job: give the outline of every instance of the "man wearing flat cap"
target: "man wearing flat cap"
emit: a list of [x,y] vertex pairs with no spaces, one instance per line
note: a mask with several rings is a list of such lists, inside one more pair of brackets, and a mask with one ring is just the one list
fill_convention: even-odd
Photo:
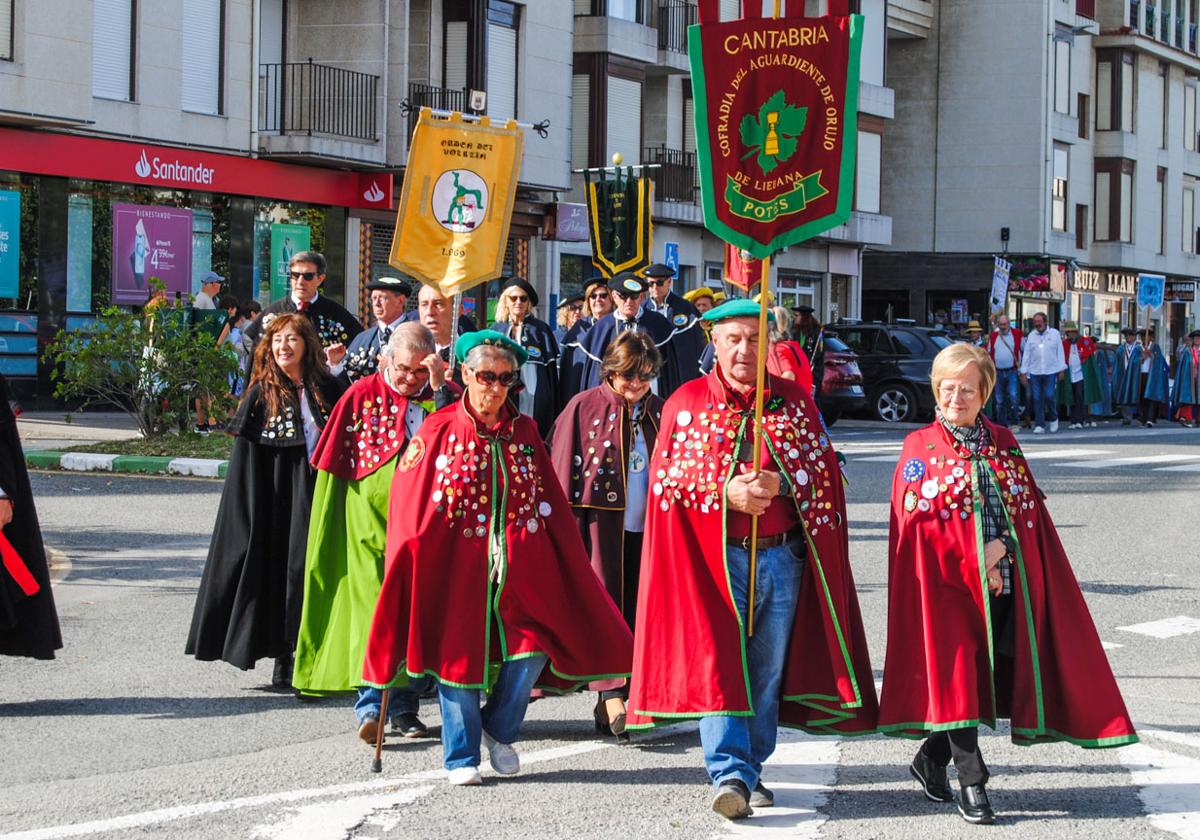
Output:
[[682,382],[700,376],[699,362],[707,342],[707,335],[701,325],[700,314],[692,302],[671,290],[676,271],[664,263],[653,263],[642,272],[647,280],[649,295],[645,305],[650,310],[658,313],[668,320],[675,334],[672,340],[681,364]]
[[404,319],[407,301],[413,292],[409,282],[401,278],[387,276],[371,280],[366,286],[375,323],[371,328],[359,334],[349,346],[342,371],[351,383],[377,372],[380,354],[395,330]]
[[490,329],[512,340],[525,351],[526,357],[520,368],[521,387],[510,395],[520,412],[534,419],[543,437],[549,436],[559,405],[559,384],[558,367],[559,347],[551,326],[533,315],[540,299],[536,290],[527,280],[513,277],[505,279],[495,312],[496,321]]
[[[631,272],[621,272],[607,282],[615,303],[614,311],[598,320],[594,326],[568,347],[572,351],[571,368],[567,375],[565,399],[602,383],[601,365],[609,345],[622,330],[641,330],[650,336],[664,358],[664,365],[652,386],[653,392],[662,396],[670,394],[682,383],[698,376],[698,355],[689,361],[680,358],[673,339],[677,336],[669,321],[645,305],[648,287],[646,281]],[[689,365],[695,372],[688,375],[682,371]]]

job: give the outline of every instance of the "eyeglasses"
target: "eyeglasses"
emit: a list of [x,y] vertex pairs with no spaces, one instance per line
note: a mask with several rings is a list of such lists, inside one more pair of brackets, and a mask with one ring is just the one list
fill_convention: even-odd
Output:
[[605,291],[601,291],[597,292],[594,292],[589,295],[589,299],[603,299],[609,297],[609,292]]
[[940,385],[938,390],[941,396],[948,399],[953,397],[956,394],[966,400],[970,400],[977,396],[979,392],[977,389],[968,387]]
[[634,373],[620,373],[614,374],[614,377],[618,377],[626,380],[632,382],[638,381],[643,382],[651,382],[656,378],[656,374],[652,372],[643,372]]
[[569,312],[582,312],[583,306],[578,304],[576,305],[571,305],[568,309]]
[[302,279],[306,281],[311,281],[317,276],[317,272],[313,271],[301,272],[293,271],[289,271],[289,274],[292,280]]
[[508,298],[510,302],[528,302],[529,299],[527,295],[517,295],[509,295]]
[[473,371],[474,377],[481,383],[486,386],[491,386],[499,383],[503,388],[508,388],[514,385],[518,380],[518,373],[514,372],[507,372],[499,374],[492,371]]
[[394,361],[390,365],[395,371],[397,375],[414,379],[421,379],[429,376],[429,370],[423,367],[411,368]]

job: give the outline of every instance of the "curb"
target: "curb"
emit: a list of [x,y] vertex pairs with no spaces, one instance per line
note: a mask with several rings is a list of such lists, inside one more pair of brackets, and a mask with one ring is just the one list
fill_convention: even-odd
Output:
[[25,453],[26,466],[30,468],[160,475],[172,475],[214,478],[225,478],[228,467],[228,460],[124,455],[41,450]]

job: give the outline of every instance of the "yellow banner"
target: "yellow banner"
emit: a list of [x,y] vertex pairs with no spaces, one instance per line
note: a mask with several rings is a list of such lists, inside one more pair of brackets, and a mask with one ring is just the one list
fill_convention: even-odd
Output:
[[477,123],[463,121],[461,114],[455,113],[448,118],[434,118],[429,108],[422,109],[410,146],[389,262],[395,268],[436,287],[448,296],[501,276],[522,156],[524,136],[511,119],[504,127],[493,127],[485,116]]

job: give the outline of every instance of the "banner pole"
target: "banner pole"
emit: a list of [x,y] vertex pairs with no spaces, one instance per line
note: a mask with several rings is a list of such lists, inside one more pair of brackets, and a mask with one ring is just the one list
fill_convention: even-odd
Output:
[[[758,352],[757,356],[753,456],[753,471],[756,478],[761,470],[763,441],[762,422],[764,407],[764,392],[766,376],[766,355],[769,350],[768,321],[767,317],[770,306],[769,293],[769,276],[770,256],[762,260],[759,288],[760,307],[759,316]],[[747,636],[752,638],[754,630],[754,614],[758,528],[759,516],[752,515],[748,549],[749,553],[748,572],[748,605]]]
[[462,296],[462,292],[456,292],[453,297],[451,330],[450,334],[449,357],[450,355],[449,366],[450,379],[452,380],[456,365],[456,356],[455,347],[457,339],[459,336],[459,322]]

